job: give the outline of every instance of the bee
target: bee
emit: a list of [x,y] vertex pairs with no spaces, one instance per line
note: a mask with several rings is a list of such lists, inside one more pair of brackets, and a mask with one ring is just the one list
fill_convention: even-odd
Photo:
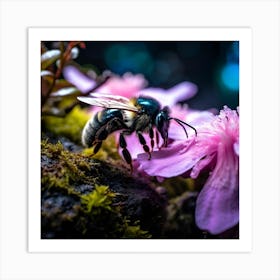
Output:
[[[188,138],[188,134],[185,126],[187,126],[194,130],[196,136],[197,134],[196,129],[192,126],[177,118],[170,117],[170,109],[166,106],[162,108],[159,102],[153,98],[149,97],[141,96],[137,98],[129,99],[125,97],[116,95],[97,93],[91,93],[91,96],[81,96],[76,98],[83,102],[92,105],[104,108],[89,119],[84,128],[82,134],[82,144],[86,147],[93,147],[93,154],[97,153],[101,147],[104,140],[112,133],[116,131],[120,131],[119,140],[119,146],[121,147],[123,157],[127,164],[130,165],[131,173],[133,169],[132,164],[132,158],[130,153],[127,148],[127,144],[125,138],[126,135],[131,135],[134,131],[137,134],[139,141],[142,146],[144,151],[149,155],[149,160],[151,157],[151,152],[156,144],[159,148],[159,134],[163,141],[162,146],[167,147],[168,141],[168,132],[170,121],[173,120],[177,122],[183,129]],[[148,133],[150,140],[150,147],[148,146],[142,133],[146,132]]]

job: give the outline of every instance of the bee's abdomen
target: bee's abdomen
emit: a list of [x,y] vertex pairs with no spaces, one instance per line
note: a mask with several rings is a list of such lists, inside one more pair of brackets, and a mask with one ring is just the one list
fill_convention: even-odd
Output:
[[97,118],[97,115],[95,115],[89,120],[88,121],[85,126],[82,133],[82,144],[86,147],[91,147],[96,137],[96,133],[100,127],[100,124]]
[[[103,139],[97,139],[101,134],[99,133],[105,131],[108,135],[113,132],[127,127],[124,124],[123,115],[121,111],[122,110],[114,109],[106,109],[99,112],[90,119],[86,124],[83,130],[82,135],[82,144],[87,147],[91,147],[93,144],[95,140],[105,140]],[[104,137],[104,132],[103,134]]]

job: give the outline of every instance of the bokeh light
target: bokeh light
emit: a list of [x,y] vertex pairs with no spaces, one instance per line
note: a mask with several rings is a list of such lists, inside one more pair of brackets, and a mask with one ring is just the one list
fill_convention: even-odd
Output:
[[221,80],[223,84],[227,89],[236,93],[238,92],[239,88],[239,65],[236,63],[228,63],[222,68],[221,75]]
[[105,62],[107,63],[108,67],[111,71],[116,73],[123,74],[126,72],[139,73],[146,75],[150,75],[151,71],[153,70],[154,62],[146,48],[145,44],[137,43],[124,42],[120,43],[113,44],[107,47],[104,52]]
[[183,81],[189,81],[195,83],[198,87],[198,94],[187,102],[192,108],[202,110],[211,108],[222,109],[225,104],[234,109],[239,103],[239,41],[87,41],[85,49],[80,50],[80,53],[76,61],[81,65],[88,69],[92,69],[99,74],[107,69],[116,74],[122,75],[127,72],[135,74],[143,74],[147,80],[149,87],[154,87],[169,88]]

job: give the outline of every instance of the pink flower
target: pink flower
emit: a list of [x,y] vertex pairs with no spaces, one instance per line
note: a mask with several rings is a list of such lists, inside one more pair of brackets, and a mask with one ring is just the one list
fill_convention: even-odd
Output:
[[156,88],[144,88],[148,85],[143,75],[139,74],[134,75],[130,73],[125,73],[122,77],[118,76],[113,76],[107,80],[105,84],[97,88],[96,92],[113,94],[123,96],[129,98],[136,98],[140,96],[152,97],[159,101],[162,106],[172,106],[179,102],[184,101],[191,98],[196,94],[197,90],[197,86],[195,84],[186,81],[178,84],[168,89]]
[[171,107],[175,105],[177,103],[191,98],[196,94],[198,89],[196,85],[190,82],[185,81],[178,84],[171,88],[164,90],[166,89],[158,88],[148,88],[141,91],[141,95],[145,96],[149,96],[154,98],[159,101],[162,106],[167,106]]
[[130,98],[138,96],[140,91],[147,85],[147,81],[145,80],[144,76],[140,74],[134,75],[130,73],[126,73],[121,77],[116,75],[111,77],[101,86],[96,90],[96,92],[112,94],[122,96],[129,98]]
[[197,199],[195,216],[198,227],[213,234],[218,234],[236,225],[239,221],[239,118],[238,112],[225,106],[218,116],[212,115],[207,122],[204,121],[201,125],[196,127],[198,133],[198,137],[191,137],[184,141],[174,141],[169,147],[153,152],[151,160],[148,160],[146,154],[138,155],[138,160],[140,164],[139,168],[143,170],[148,174],[152,176],[169,177],[186,174],[188,171],[191,178],[197,178],[201,171],[210,169],[209,176]]
[[63,73],[65,80],[66,80],[72,84],[79,90],[83,93],[86,93],[93,89],[97,84],[97,82],[93,79],[79,70],[76,66],[69,64],[70,65],[66,65],[63,69]]
[[[177,104],[172,107],[171,117],[179,119],[187,123],[196,128],[196,127],[200,126],[204,123],[209,121],[213,116],[213,113],[210,111],[202,111],[190,109],[187,105],[182,106]],[[186,140],[186,135],[183,129],[180,128],[176,122],[172,121],[170,124],[169,133],[169,138],[175,140]],[[194,131],[191,129],[187,128],[188,132],[188,136],[194,135]]]
[[131,73],[126,73],[122,76],[115,75],[109,78],[105,83],[98,87],[96,81],[92,78],[84,73],[77,67],[73,65],[69,64],[63,68],[63,74],[65,79],[69,82],[73,84],[79,90],[83,93],[88,93],[91,89],[95,89],[95,92],[97,92],[118,95],[123,96],[129,98],[136,98],[140,95],[152,97],[156,99],[160,102],[162,106],[172,106],[179,102],[189,99],[195,95],[197,91],[197,86],[190,82],[185,81],[169,89],[153,88],[144,88],[147,86],[147,82],[142,74],[138,74],[134,75]]

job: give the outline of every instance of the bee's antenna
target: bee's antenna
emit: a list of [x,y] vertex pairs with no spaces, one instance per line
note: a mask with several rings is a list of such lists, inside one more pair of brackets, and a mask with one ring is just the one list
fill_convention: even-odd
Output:
[[185,133],[188,139],[188,134],[185,127],[183,126],[185,125],[191,128],[195,131],[195,135],[197,136],[197,130],[192,126],[181,120],[176,118],[171,117],[167,120],[172,120],[172,119],[176,121],[177,123],[178,124],[183,128]]

